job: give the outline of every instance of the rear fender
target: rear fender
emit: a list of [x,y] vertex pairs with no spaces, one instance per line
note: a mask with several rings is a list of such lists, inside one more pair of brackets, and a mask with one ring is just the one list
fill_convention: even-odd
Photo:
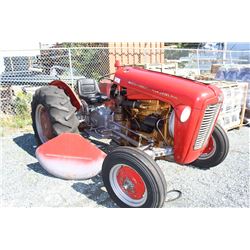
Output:
[[78,110],[81,108],[81,102],[80,100],[74,92],[65,82],[59,80],[56,80],[52,81],[49,85],[57,86],[58,88],[63,89],[66,94],[70,99],[72,105]]

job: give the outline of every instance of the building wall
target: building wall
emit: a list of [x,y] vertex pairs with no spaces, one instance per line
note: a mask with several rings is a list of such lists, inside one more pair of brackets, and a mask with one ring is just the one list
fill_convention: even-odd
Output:
[[164,43],[162,42],[110,42],[109,44],[108,42],[109,56],[109,71],[114,73],[115,69],[114,65],[116,60],[119,60],[121,63],[121,65],[126,65],[149,64],[164,63]]

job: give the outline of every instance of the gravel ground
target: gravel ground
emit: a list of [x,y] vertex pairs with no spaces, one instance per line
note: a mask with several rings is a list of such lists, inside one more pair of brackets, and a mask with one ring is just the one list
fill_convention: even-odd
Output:
[[[35,157],[35,143],[33,134],[25,132],[1,137],[2,154],[1,175],[1,206],[6,207],[117,207],[114,202],[110,199],[103,185],[101,176],[97,176],[89,180],[83,181],[67,181],[56,178],[50,175],[44,170],[40,166]],[[239,130],[233,130],[229,132],[230,146],[230,151],[228,156],[224,162],[218,166],[209,170],[204,170],[196,169],[190,166],[182,166],[164,161],[157,161],[163,171],[167,181],[169,190],[176,189],[182,191],[182,197],[175,201],[165,203],[165,207],[249,207],[249,128],[244,127]]]

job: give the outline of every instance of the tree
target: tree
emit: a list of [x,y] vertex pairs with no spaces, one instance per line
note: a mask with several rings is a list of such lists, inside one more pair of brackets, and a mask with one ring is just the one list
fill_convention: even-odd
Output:
[[201,43],[194,42],[196,43],[190,42],[186,42],[188,43],[164,43],[165,46],[169,46],[174,45],[178,48],[189,49],[197,49]]

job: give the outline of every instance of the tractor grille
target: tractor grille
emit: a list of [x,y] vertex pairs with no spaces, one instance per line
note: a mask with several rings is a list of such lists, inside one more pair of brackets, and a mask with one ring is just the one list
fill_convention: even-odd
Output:
[[214,124],[214,122],[220,109],[220,105],[222,104],[215,104],[207,106],[207,107],[205,111],[198,135],[194,146],[194,150],[201,149],[207,140],[210,134]]

